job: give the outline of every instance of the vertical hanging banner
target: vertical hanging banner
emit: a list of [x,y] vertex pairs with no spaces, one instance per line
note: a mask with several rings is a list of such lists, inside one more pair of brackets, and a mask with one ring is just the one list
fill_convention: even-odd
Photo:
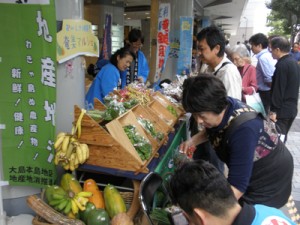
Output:
[[193,18],[191,17],[180,17],[180,46],[178,62],[177,67],[177,74],[182,75],[188,75],[190,72],[191,68],[192,56],[193,26]]
[[111,30],[112,26],[111,19],[111,15],[107,14],[106,13],[105,22],[105,27],[103,35],[102,47],[101,48],[100,55],[99,59],[104,59],[109,60],[111,56],[112,48],[112,43]]
[[161,74],[163,71],[168,57],[169,49],[169,38],[171,9],[170,8],[170,3],[161,3],[159,6],[158,23],[157,44],[156,66],[156,69],[154,81],[157,82],[160,78]]
[[0,0],[0,20],[1,25],[0,46],[0,124],[5,124],[7,128],[2,131],[2,154],[3,162],[0,163],[3,168],[4,180],[8,181],[10,185],[41,187],[48,185],[54,184],[56,179],[56,168],[53,162],[54,154],[55,119],[56,95],[56,21],[54,0],[34,0],[18,1]]

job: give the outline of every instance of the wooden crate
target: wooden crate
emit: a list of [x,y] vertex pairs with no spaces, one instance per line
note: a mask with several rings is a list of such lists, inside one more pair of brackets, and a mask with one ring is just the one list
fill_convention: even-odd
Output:
[[[137,118],[141,117],[151,121],[156,130],[163,133],[165,137],[164,138],[161,142],[158,142],[159,146],[160,147],[167,139],[169,131],[170,132],[174,130],[174,128],[170,126],[166,123],[160,118],[155,114],[151,113],[151,111],[147,106],[143,106],[139,104],[132,108],[131,110]],[[153,139],[153,137],[149,134],[146,132],[147,135],[149,139]]]
[[176,117],[165,108],[158,100],[155,99],[152,101],[147,105],[152,114],[155,114],[167,124],[168,126],[173,127],[176,123],[178,119],[177,117]]
[[97,109],[101,111],[105,111],[107,108],[99,99],[95,98],[94,99],[94,109]]
[[182,116],[184,114],[184,110],[176,104],[172,103],[168,98],[161,93],[160,92],[157,92],[153,93],[152,97],[156,100],[160,102],[166,109],[169,105],[173,106],[177,113],[178,117]]
[[[79,139],[80,142],[88,144],[90,150],[90,154],[89,158],[85,163],[91,165],[130,171],[147,173],[149,172],[147,167],[146,167],[149,162],[142,161],[135,150],[131,148],[127,148],[127,146],[120,142],[120,139],[118,135],[114,137],[106,130],[102,127],[94,120],[85,114],[82,121],[81,128],[81,135]],[[78,120],[81,110],[76,104],[74,107],[74,124]]]
[[[125,113],[119,117],[106,124],[106,126],[110,134],[117,140],[132,154],[139,158],[139,160],[147,165],[156,154],[159,148],[158,142],[152,138],[153,139],[149,139],[146,133],[143,128],[139,123],[136,118],[135,114],[130,110],[129,111]],[[137,152],[127,136],[123,128],[123,127],[127,125],[131,125],[135,126],[137,132],[147,140],[149,141],[152,147],[152,154],[151,156],[146,162],[141,160]]]

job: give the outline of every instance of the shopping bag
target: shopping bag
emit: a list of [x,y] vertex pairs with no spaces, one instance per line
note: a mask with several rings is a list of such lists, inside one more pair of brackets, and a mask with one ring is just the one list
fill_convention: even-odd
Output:
[[262,113],[264,117],[265,115],[266,117],[266,114],[263,103],[262,103],[259,93],[255,92],[251,95],[245,95],[246,104],[253,108],[254,109],[258,112]]

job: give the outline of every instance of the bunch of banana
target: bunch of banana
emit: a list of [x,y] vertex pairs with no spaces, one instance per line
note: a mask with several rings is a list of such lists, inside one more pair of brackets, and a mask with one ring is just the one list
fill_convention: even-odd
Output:
[[86,209],[86,205],[89,200],[88,198],[92,196],[92,192],[87,192],[83,191],[78,193],[72,198],[71,199],[71,209],[73,214],[76,215],[79,211],[84,211]]
[[52,198],[52,200],[47,203],[54,208],[56,210],[65,213],[63,214],[68,214],[71,210],[72,209],[72,205],[71,198],[70,198],[65,194],[63,194],[53,193]]
[[60,164],[65,170],[69,170],[74,171],[77,167],[78,169],[79,164],[82,164],[88,159],[89,155],[89,150],[88,145],[84,143],[80,143],[72,134],[62,132],[57,135],[57,136],[56,140],[54,144],[54,148],[56,149],[55,157],[54,158],[54,162],[56,165]]
[[71,212],[75,215],[80,211],[78,210],[84,211],[85,209],[86,203],[88,202],[88,198],[92,196],[92,192],[88,192],[82,191],[77,194],[73,197],[63,194],[53,193],[52,198],[53,199],[47,203],[54,208],[54,209],[63,213],[67,215]]

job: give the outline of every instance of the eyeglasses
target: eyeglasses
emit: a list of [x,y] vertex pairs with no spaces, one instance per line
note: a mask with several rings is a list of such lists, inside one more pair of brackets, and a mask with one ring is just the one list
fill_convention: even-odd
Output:
[[141,47],[144,45],[140,42],[142,41],[136,41],[138,42],[133,42],[130,44],[134,47]]

